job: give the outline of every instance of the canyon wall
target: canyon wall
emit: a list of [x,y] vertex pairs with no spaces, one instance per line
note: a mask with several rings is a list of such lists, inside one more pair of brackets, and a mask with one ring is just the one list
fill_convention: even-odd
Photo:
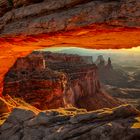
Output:
[[[19,57],[28,55],[32,50],[54,46],[78,46],[88,48],[101,48],[105,49],[110,48],[128,48],[135,47],[140,45],[139,34],[140,36],[140,4],[139,0],[66,0],[8,0],[12,2],[11,4],[6,0],[1,0],[0,3],[0,59],[0,92],[2,91],[3,79],[4,79],[4,98],[0,99],[0,103],[3,108],[2,112],[8,112],[9,110],[8,106],[4,103],[3,99],[6,98],[6,92],[14,96],[26,97],[26,101],[31,98],[32,103],[39,108],[45,109],[68,105],[77,103],[77,107],[89,108],[90,110],[105,107],[117,106],[118,102],[99,89],[100,85],[96,76],[92,79],[88,78],[96,73],[95,67],[88,71],[88,67],[82,67],[84,72],[83,76],[79,75],[80,78],[76,77],[72,80],[69,80],[67,76],[69,72],[58,72],[57,69],[54,71],[48,67],[44,69],[44,62],[41,56],[39,61],[40,65],[38,71],[34,71],[35,75],[31,73],[32,69],[25,70],[30,64],[24,65],[23,72],[21,65],[17,70],[11,67]],[[61,110],[54,110],[44,113],[42,112],[36,116],[32,111],[15,109],[0,129],[0,139],[18,139],[31,139],[35,140],[48,139],[85,139],[122,139],[130,139],[128,140],[140,139],[139,132],[139,114],[135,109],[128,106],[123,106],[112,110],[108,109],[104,109],[93,112],[87,112],[84,110],[77,110],[72,108],[69,110],[63,110],[59,112]],[[89,87],[88,93],[83,92],[86,87],[80,86],[83,84],[91,83],[95,83],[91,86],[95,87],[92,92]],[[45,73],[49,73],[50,77],[44,75],[39,79],[41,71]],[[91,96],[86,98],[84,94],[88,95],[90,92],[95,93]],[[36,95],[38,88],[43,90],[38,92],[39,96]],[[32,96],[25,96],[25,92],[28,95],[29,91]],[[80,98],[74,97],[76,92]],[[56,88],[57,91],[50,89],[50,87]],[[47,95],[51,92],[53,97]],[[11,102],[12,101],[8,97],[7,101]],[[74,73],[77,70],[72,69]],[[45,90],[41,88],[45,86]],[[4,78],[5,73],[6,75],[5,80]],[[34,82],[37,84],[32,84]],[[27,75],[29,74],[34,76]]]
[[7,94],[12,96],[13,97],[18,97],[22,98],[27,102],[40,109],[46,109],[58,107],[63,106],[63,94],[62,96],[63,90],[63,85],[65,81],[65,75],[61,73],[53,71],[45,67],[44,60],[42,57],[36,56],[30,56],[30,55],[24,58],[20,58],[15,62],[14,66],[10,69],[5,78],[3,95]]
[[54,108],[74,106],[80,108],[85,108],[88,110],[92,110],[101,108],[105,107],[109,107],[111,108],[120,104],[120,102],[114,99],[102,91],[99,80],[98,81],[97,69],[96,65],[92,61],[92,57],[73,55],[55,53],[39,51],[36,51],[31,54],[25,57],[18,59],[13,66],[5,76],[4,83],[3,95],[9,95],[13,97],[18,97],[22,98],[27,102],[40,109],[50,109]]

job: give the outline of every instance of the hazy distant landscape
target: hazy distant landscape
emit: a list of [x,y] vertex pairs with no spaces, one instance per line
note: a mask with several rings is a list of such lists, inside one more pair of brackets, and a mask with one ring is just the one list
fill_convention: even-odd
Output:
[[112,57],[111,58],[113,62],[113,64],[117,64],[124,67],[136,68],[140,69],[140,47],[129,49],[105,49],[107,50],[103,49],[98,50],[96,49],[87,49],[75,47],[53,47],[55,48],[44,49],[45,52],[45,50],[50,51],[63,53],[72,54],[76,54],[89,56],[93,56],[93,60],[94,62],[99,55],[103,55],[106,60],[108,57]]
[[98,56],[102,55],[105,61],[106,64],[109,56],[111,59],[112,64],[113,68],[112,74],[108,74],[105,80],[104,81],[101,75],[100,78],[100,79],[104,86],[105,90],[113,96],[118,98],[128,103],[130,103],[137,107],[139,110],[140,108],[140,47],[136,48],[128,49],[114,50],[108,49],[110,50],[101,50],[87,49],[74,47],[58,48],[57,47],[55,48],[45,49],[45,51],[50,51],[60,53],[72,54],[76,54],[86,56],[92,56],[93,60],[93,63],[95,63],[98,57]]

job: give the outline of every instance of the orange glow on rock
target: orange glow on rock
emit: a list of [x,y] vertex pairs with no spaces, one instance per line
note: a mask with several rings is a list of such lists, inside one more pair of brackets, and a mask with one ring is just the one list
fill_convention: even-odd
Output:
[[57,32],[59,33],[43,34],[31,36],[25,36],[5,37],[1,37],[0,40],[0,90],[1,93],[2,89],[2,83],[4,75],[13,64],[18,57],[21,57],[27,55],[34,50],[37,49],[45,48],[55,46],[76,46],[84,48],[102,49],[106,49],[110,48],[114,49],[135,47],[140,45],[140,28],[129,28],[117,27],[102,25],[91,25],[91,26],[75,29],[76,30]]

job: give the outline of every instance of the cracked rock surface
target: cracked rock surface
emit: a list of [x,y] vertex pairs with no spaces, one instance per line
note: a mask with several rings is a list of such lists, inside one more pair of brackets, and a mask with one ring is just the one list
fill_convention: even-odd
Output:
[[117,140],[121,139],[122,140],[135,140],[140,138],[140,129],[133,127],[134,123],[140,123],[135,120],[135,117],[140,115],[140,112],[135,109],[129,105],[123,105],[118,107],[111,110],[106,108],[94,111],[88,112],[83,109],[69,108],[64,109],[62,108],[54,110],[49,110],[36,114],[32,111],[18,108],[15,108],[3,125],[0,128],[0,139],[3,140],[70,140],[85,140],[83,139],[90,140],[113,140],[111,139]]
[[[43,0],[45,1],[39,0],[41,1],[33,0],[21,0],[20,2],[16,0],[14,0],[13,7],[10,11],[4,12],[3,16],[0,19],[0,32],[1,36],[14,35],[20,35],[18,34],[27,35],[55,32],[65,30],[69,30],[74,29],[92,24],[102,24],[112,26],[113,28],[117,26],[120,27],[140,27],[140,4],[139,0],[83,0]],[[1,5],[3,4],[2,2]]]

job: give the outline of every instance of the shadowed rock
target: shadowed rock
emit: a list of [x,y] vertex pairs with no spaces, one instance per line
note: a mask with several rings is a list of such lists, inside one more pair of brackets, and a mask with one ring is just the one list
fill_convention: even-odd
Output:
[[9,112],[10,111],[10,107],[9,109],[8,105],[4,99],[0,97],[0,114]]
[[[136,121],[134,118],[140,115],[140,112],[135,109],[129,105],[124,105],[119,107],[111,109],[105,108],[101,110],[91,111],[93,112],[87,112],[84,110],[79,110],[75,108],[60,109],[52,110],[41,112],[38,115],[34,116],[34,113],[30,111],[21,109],[14,109],[14,110],[9,117],[5,122],[0,128],[0,139],[5,140],[12,140],[10,139],[23,140],[64,140],[68,139],[73,140],[85,140],[83,139],[90,140],[92,139],[97,140],[103,140],[107,139],[112,140],[112,139],[119,140],[117,139],[126,140],[130,140],[133,138],[140,138],[139,135],[140,129],[136,128],[135,129],[131,127]],[[16,123],[14,118],[20,118],[22,121],[16,121]],[[21,119],[20,113],[23,117],[24,115],[25,119]]]

